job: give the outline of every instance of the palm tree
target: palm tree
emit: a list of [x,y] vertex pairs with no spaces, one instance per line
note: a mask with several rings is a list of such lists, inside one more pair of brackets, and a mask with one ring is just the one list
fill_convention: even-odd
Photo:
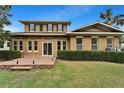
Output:
[[109,9],[107,10],[103,13],[100,14],[100,18],[102,19],[103,23],[110,25],[112,25],[116,27],[121,26],[123,26],[124,24],[124,14],[120,14],[115,16],[113,16],[112,9]]

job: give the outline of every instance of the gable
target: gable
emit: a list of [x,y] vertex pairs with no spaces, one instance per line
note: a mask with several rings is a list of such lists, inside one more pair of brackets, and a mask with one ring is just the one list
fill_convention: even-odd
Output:
[[93,28],[89,28],[80,30],[82,32],[112,32],[110,30],[103,28],[95,27],[91,27]]
[[98,23],[96,23],[86,26],[80,28],[72,31],[73,32],[122,32],[122,31],[114,27],[110,26],[106,24],[97,22]]

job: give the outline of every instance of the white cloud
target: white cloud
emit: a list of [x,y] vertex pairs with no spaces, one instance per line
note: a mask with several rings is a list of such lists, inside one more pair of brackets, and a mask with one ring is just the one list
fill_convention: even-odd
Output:
[[52,16],[51,14],[52,18],[53,18],[57,20],[71,20],[69,19],[77,17],[85,13],[90,11],[91,10],[93,6],[86,6],[82,5],[84,6],[74,5],[76,6],[72,5],[74,6],[66,6],[63,8],[59,8],[58,6],[58,8],[53,14]]
[[11,26],[13,25],[9,26],[5,26],[4,29],[4,30],[8,30],[12,32],[19,32],[20,30],[20,28],[19,27]]

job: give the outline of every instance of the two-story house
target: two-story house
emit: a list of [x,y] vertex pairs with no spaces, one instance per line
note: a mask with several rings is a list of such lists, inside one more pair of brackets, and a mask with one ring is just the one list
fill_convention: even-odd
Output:
[[11,49],[14,50],[18,50],[24,53],[24,55],[39,55],[43,56],[56,55],[58,50],[78,50],[82,51],[86,50],[91,51],[105,51],[107,47],[108,48],[113,49],[111,48],[116,48],[116,49],[120,48],[120,38],[123,34],[123,31],[103,23],[98,22],[85,26],[81,27],[70,32],[67,29],[71,22],[59,21],[20,21],[24,26],[24,32],[15,32],[14,34],[14,38],[11,43]]

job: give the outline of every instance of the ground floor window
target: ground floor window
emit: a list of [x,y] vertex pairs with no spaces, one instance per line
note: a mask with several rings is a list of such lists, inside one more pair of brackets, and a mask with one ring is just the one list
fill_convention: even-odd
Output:
[[97,50],[97,46],[98,40],[97,38],[92,38],[91,43],[92,47],[91,45],[92,49],[93,50]]
[[37,51],[37,45],[38,45],[37,41],[34,41],[34,50]]
[[12,49],[17,50],[17,41],[14,41],[14,48]]
[[0,42],[0,48],[4,48],[4,42]]
[[76,38],[76,49],[78,50],[82,50],[83,46],[83,38]]
[[113,38],[107,38],[107,48],[112,48],[113,46]]
[[57,50],[66,50],[66,41],[64,40],[61,40],[57,41]]
[[[16,40],[18,41],[13,41],[13,50],[15,50],[22,51],[23,49],[23,41],[21,40]],[[8,43],[7,46],[10,46],[8,44],[10,43]]]
[[22,52],[23,48],[23,41],[20,41],[19,44],[19,50],[21,50]]
[[37,45],[38,47],[38,42],[36,41],[31,40],[33,41],[28,41],[28,51],[31,52],[36,52],[38,50]]

